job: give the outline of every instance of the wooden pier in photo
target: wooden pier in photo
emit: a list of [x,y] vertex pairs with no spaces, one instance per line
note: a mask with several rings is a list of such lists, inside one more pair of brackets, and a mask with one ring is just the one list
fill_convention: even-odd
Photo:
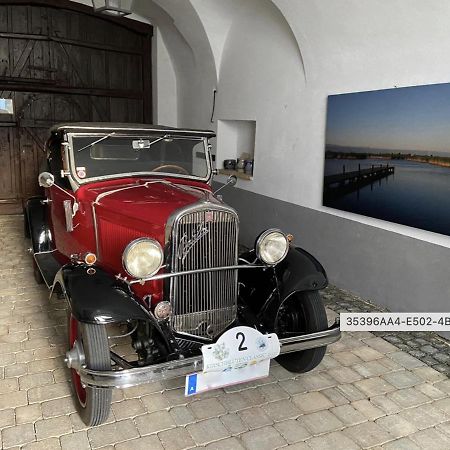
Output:
[[343,168],[343,172],[338,174],[328,175],[324,177],[324,189],[327,190],[340,187],[340,188],[344,187],[356,189],[372,182],[388,176],[395,173],[395,169],[393,166],[385,165],[375,166],[373,164],[371,168],[365,169],[361,169],[359,164],[359,169],[355,171],[346,172],[344,164]]

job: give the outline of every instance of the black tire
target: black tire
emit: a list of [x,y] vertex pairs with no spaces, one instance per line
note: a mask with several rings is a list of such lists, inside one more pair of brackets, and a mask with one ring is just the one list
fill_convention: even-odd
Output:
[[[301,315],[301,320],[303,325],[301,330],[287,330],[290,331],[297,331],[311,333],[322,331],[328,328],[328,323],[325,308],[319,292],[304,292],[295,294],[293,299],[289,299],[290,307],[298,308]],[[303,373],[313,370],[322,360],[326,351],[326,346],[320,347],[278,356],[276,359],[286,370],[296,373]]]
[[[110,351],[106,327],[103,325],[80,323],[71,315],[69,318],[69,345],[72,346],[75,339],[80,339],[84,350],[86,366],[90,369],[97,370],[111,370],[111,366]],[[76,404],[78,412],[83,422],[88,426],[96,426],[106,421],[109,416],[112,398],[112,390],[105,388],[82,387],[79,375],[75,370],[71,368],[72,376],[72,384]]]

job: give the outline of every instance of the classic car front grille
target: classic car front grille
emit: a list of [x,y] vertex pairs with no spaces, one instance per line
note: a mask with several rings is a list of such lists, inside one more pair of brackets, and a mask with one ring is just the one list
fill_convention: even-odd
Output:
[[[170,299],[172,304],[172,326],[175,331],[199,337],[212,338],[216,336],[235,320],[237,307],[237,270],[222,270],[218,271],[182,275],[171,279]],[[237,215],[233,210],[208,208],[204,207],[200,209],[187,212],[178,216],[173,225],[172,232],[172,267],[174,272],[180,272],[193,270],[236,265],[238,261],[238,220]]]

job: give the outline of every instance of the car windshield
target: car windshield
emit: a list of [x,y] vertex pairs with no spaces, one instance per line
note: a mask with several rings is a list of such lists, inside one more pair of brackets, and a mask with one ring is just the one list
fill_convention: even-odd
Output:
[[119,136],[113,132],[106,134],[83,136],[73,136],[73,162],[76,178],[81,182],[94,178],[112,176],[122,174],[159,173],[182,176],[191,176],[206,179],[209,172],[209,167],[205,150],[206,146],[203,138],[189,137],[182,137],[166,135]]

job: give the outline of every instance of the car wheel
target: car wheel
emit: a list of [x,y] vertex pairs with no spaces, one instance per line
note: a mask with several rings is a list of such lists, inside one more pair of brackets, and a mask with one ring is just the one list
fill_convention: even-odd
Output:
[[[111,370],[111,366],[110,351],[106,329],[105,325],[88,324],[78,322],[73,315],[69,315],[69,345],[71,350],[73,348],[75,341],[81,342],[84,353],[86,366],[90,369],[97,370]],[[71,368],[71,377],[75,400],[80,417],[87,426],[95,426],[105,422],[109,415],[112,397],[112,390],[104,388],[83,387],[80,377],[75,368]]]
[[[319,292],[303,292],[297,293],[289,300],[284,312],[280,314],[278,326],[283,330],[288,332],[311,333],[322,331],[328,328],[328,323],[325,308]],[[326,346],[320,347],[278,356],[276,359],[285,369],[295,373],[302,373],[310,371],[316,367],[322,360],[326,351]]]

